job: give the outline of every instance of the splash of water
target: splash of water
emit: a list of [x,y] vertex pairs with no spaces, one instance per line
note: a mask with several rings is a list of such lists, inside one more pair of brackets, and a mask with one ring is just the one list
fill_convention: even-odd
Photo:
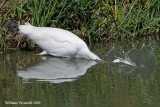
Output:
[[157,63],[156,65],[156,59],[154,54],[153,47],[152,48],[151,44],[147,45],[144,44],[140,49],[137,49],[134,45],[134,48],[133,48],[126,53],[124,52],[122,53],[118,51],[114,48],[113,48],[108,52],[107,53],[104,57],[103,60],[115,63],[121,63],[132,66],[137,67],[143,67],[141,68],[148,67],[156,67]]
[[117,59],[113,60],[113,63],[122,63],[136,67],[137,66],[133,61],[132,62],[130,58],[126,56],[127,57],[123,58],[117,57]]

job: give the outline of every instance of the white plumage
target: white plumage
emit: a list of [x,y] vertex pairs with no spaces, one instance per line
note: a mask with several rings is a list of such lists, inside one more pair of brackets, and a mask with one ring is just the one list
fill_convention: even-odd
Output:
[[85,42],[77,36],[74,34],[66,30],[61,29],[57,28],[43,27],[37,27],[30,25],[32,24],[26,23],[23,25],[19,26],[19,31],[22,35],[22,37],[26,37],[30,39],[45,51],[39,54],[43,55],[48,54],[55,56],[62,57],[71,57],[82,58],[94,60],[101,60],[101,59],[89,50]]

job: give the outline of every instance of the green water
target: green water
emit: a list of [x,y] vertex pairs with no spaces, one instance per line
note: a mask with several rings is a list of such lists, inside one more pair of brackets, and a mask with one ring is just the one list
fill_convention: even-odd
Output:
[[[11,106],[15,107],[20,106],[28,106],[28,105],[40,107],[159,107],[160,103],[160,71],[159,67],[160,61],[160,48],[159,42],[152,42],[151,44],[154,49],[154,53],[158,64],[156,68],[151,68],[151,70],[147,68],[137,68],[131,72],[126,72],[122,69],[120,73],[118,67],[110,66],[111,62],[104,63],[98,62],[79,59],[75,59],[57,58],[49,56],[43,57],[35,55],[36,52],[20,51],[9,51],[6,53],[0,54],[0,107]],[[113,44],[101,45],[100,44],[95,46],[91,50],[96,53],[101,57],[103,56],[112,48]],[[116,49],[120,51],[126,51],[132,49],[131,45],[121,44],[116,46]],[[137,46],[141,47],[142,43]]]

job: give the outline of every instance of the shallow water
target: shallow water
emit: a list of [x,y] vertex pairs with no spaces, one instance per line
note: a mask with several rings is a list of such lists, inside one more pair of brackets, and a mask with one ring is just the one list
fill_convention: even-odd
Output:
[[[137,45],[137,48],[123,44],[114,46],[114,48],[118,53],[113,54],[108,53],[113,49],[113,44],[109,46],[95,45],[91,50],[98,54],[101,58],[106,54],[104,58],[106,62],[101,62],[91,61],[83,59],[76,59],[60,58],[49,56],[36,56],[35,52],[21,51],[10,51],[6,53],[0,53],[0,103],[1,107],[13,105],[12,106],[32,105],[40,107],[82,107],[148,107],[158,107],[160,104],[160,71],[159,67],[160,61],[160,54],[159,56],[160,48],[158,42],[152,42],[151,45],[153,47],[153,51],[148,49],[146,44],[144,49],[142,44]],[[122,63],[112,63],[114,56],[123,55],[120,57],[124,58],[127,53],[131,60],[135,62],[137,66],[132,66]]]

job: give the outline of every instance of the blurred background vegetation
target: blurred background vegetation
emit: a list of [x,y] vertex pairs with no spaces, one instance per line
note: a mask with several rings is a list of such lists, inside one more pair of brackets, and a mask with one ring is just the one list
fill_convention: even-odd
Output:
[[110,41],[128,39],[137,39],[143,37],[153,37],[159,40],[160,30],[159,32],[160,24],[160,0],[0,0],[0,50],[13,49],[27,47],[34,47],[35,45],[27,39],[22,38],[18,37],[18,34],[14,34],[8,29],[4,26],[6,22],[13,22],[19,24],[17,25],[23,24],[26,22],[30,22],[32,25],[39,26],[55,27],[65,29],[70,31],[74,33],[84,40],[90,45],[95,42],[106,41]]

